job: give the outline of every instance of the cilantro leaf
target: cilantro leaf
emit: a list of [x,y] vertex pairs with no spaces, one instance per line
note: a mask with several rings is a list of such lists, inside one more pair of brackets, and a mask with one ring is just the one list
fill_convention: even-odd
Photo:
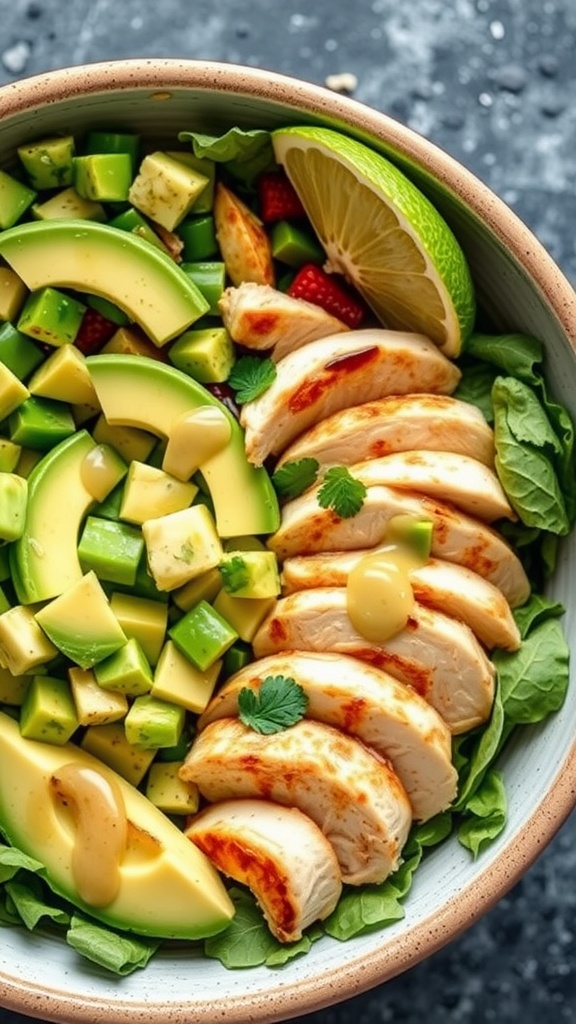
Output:
[[239,718],[243,723],[258,732],[269,735],[278,732],[295,724],[305,715],[308,703],[308,699],[301,685],[292,678],[279,675],[277,676],[267,676],[262,682],[258,691],[254,691],[245,686],[240,691],[238,697]]
[[349,518],[355,516],[360,510],[367,492],[364,484],[359,480],[353,477],[345,466],[335,466],[327,470],[321,487],[318,492],[318,501],[322,508],[331,508],[342,518]]
[[239,358],[233,367],[227,382],[236,393],[237,402],[244,403],[254,400],[269,388],[276,378],[276,367],[271,359],[252,356],[244,356]]
[[245,560],[239,555],[233,555],[232,557],[220,563],[219,568],[223,580],[224,588],[227,592],[233,594],[247,585],[249,581],[249,575]]
[[315,458],[309,457],[305,457],[286,463],[272,474],[272,482],[278,494],[283,497],[294,498],[298,496],[315,483],[318,474],[319,464]]

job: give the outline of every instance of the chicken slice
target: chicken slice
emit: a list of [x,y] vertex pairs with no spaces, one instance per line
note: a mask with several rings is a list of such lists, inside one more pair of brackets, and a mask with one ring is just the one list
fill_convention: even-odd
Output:
[[216,182],[213,208],[216,236],[225,265],[227,274],[234,285],[239,285],[244,281],[273,285],[275,280],[274,265],[269,237],[260,220],[240,198],[220,182]]
[[359,741],[325,724],[304,719],[287,729],[270,735],[263,735],[247,727],[238,718],[224,718],[209,724],[195,739],[180,773],[182,779],[196,784],[204,797],[211,802],[232,798],[259,797],[299,809],[316,823],[333,847],[340,867],[342,881],[356,885],[381,882],[397,868],[412,819],[411,805],[401,783],[387,762]]
[[188,823],[184,833],[211,861],[221,872],[251,889],[273,934],[280,942],[294,942],[301,938],[304,929],[314,922],[326,918],[335,908],[342,890],[340,869],[333,847],[313,820],[297,809],[258,799],[229,799],[209,806]]
[[303,689],[308,699],[307,717],[338,728],[356,737],[390,761],[411,802],[413,817],[423,822],[448,807],[456,795],[457,775],[451,761],[451,734],[441,717],[422,697],[382,670],[351,657],[332,653],[289,651],[269,656],[252,663],[229,679],[212,700],[198,720],[199,730],[218,718],[238,715],[237,694],[245,687],[257,691],[265,677],[279,675],[294,679]]
[[[517,650],[521,642],[519,630],[506,600],[499,589],[475,572],[457,564],[440,559],[431,558],[425,564],[409,569],[409,577],[416,600],[427,607],[441,611],[467,624],[484,646],[490,650],[496,647],[511,651]],[[377,549],[365,549],[358,551],[333,552],[288,558],[283,562],[282,577],[283,594],[287,595],[299,590],[323,587],[345,587],[349,573],[359,560]]]
[[435,344],[422,335],[373,328],[350,331],[312,341],[278,361],[276,379],[262,395],[242,407],[241,422],[245,429],[246,452],[250,461],[260,466],[270,454],[278,454],[302,432],[324,417],[344,408],[387,395],[414,392],[452,393],[462,375],[457,367],[441,353]]
[[353,464],[350,468],[351,474],[367,486],[380,485],[421,493],[456,506],[464,512],[488,522],[503,518],[516,519],[515,514],[495,472],[482,463],[470,456],[443,451],[407,450]]
[[437,711],[453,734],[462,733],[486,721],[491,711],[494,694],[494,667],[470,628],[444,614],[416,603],[405,628],[383,643],[370,642],[354,629],[348,614],[346,588],[318,588],[294,593],[278,601],[253,637],[253,648],[256,659],[282,651],[330,651],[351,655],[383,669],[402,682],[410,685]]
[[353,517],[343,520],[333,510],[320,507],[317,497],[318,486],[313,488],[283,506],[280,527],[268,540],[268,545],[281,560],[294,555],[372,548],[386,541],[387,524],[396,515],[408,514],[433,523],[431,555],[459,564],[472,570],[498,587],[512,608],[523,604],[529,596],[530,584],[519,558],[498,532],[486,524],[446,504],[424,496],[382,486],[369,486],[361,510]]
[[272,358],[277,361],[311,341],[324,337],[348,331],[348,326],[315,304],[286,294],[268,285],[245,282],[238,287],[228,287],[223,293],[218,304],[224,325],[235,342],[250,349],[261,350],[273,349]]
[[468,455],[490,467],[494,464],[494,436],[491,428],[478,408],[448,395],[422,394],[393,395],[345,409],[322,420],[299,437],[282,455],[278,465],[305,457],[315,457],[321,466],[334,465],[346,465],[400,451],[415,449],[441,450]]

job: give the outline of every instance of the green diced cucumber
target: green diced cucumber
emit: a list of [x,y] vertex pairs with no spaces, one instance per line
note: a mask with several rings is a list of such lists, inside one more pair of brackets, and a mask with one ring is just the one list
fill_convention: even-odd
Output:
[[218,253],[218,245],[216,237],[214,219],[210,213],[186,218],[178,227],[178,235],[183,243],[182,255],[184,260],[189,261],[207,260],[214,256]]
[[249,644],[238,639],[226,652],[223,658],[221,675],[224,680],[238,672],[251,662],[252,658],[252,650]]
[[87,135],[83,149],[85,155],[98,154],[128,154],[131,160],[132,174],[134,173],[138,164],[140,149],[140,138],[139,134],[112,131],[92,130]]
[[0,169],[0,229],[7,229],[16,224],[35,201],[37,193],[33,190],[4,171]]
[[88,515],[78,546],[78,555],[83,571],[94,570],[100,580],[131,586],[135,581],[139,564],[144,550],[144,542],[140,529],[125,523]]
[[238,633],[214,608],[205,601],[200,601],[197,605],[183,616],[168,632],[176,647],[201,671],[205,671],[219,659],[238,638]]
[[218,304],[224,290],[226,281],[226,265],[220,261],[198,261],[196,262],[184,262],[180,265],[182,270],[193,282],[209,304],[207,315],[216,317],[219,313]]
[[109,222],[111,226],[123,231],[128,231],[144,239],[155,246],[166,251],[166,247],[155,230],[151,226],[143,215],[132,207],[129,208],[116,216]]
[[73,183],[76,190],[81,197],[98,202],[123,202],[127,200],[128,194],[132,179],[132,161],[130,155],[126,153],[111,153],[107,154],[92,154],[73,158]]
[[37,344],[10,323],[4,323],[0,328],[0,360],[19,380],[23,381],[43,362],[44,354]]
[[69,407],[66,403],[34,396],[30,396],[11,413],[9,419],[10,438],[16,444],[42,452],[50,450],[76,432],[76,425]]
[[271,232],[271,249],[273,257],[280,262],[292,267],[297,268],[309,262],[316,263],[322,263],[325,259],[325,253],[315,237],[309,232],[286,221],[281,221],[273,225]]

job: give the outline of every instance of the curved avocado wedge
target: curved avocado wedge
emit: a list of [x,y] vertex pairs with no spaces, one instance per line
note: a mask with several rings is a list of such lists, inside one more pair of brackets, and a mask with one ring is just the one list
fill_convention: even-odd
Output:
[[[219,933],[229,922],[235,911],[221,880],[206,857],[185,837],[181,831],[140,792],[89,754],[71,744],[55,746],[22,737],[17,722],[0,712],[0,827],[10,843],[44,865],[47,880],[53,889],[87,913],[114,927],[160,938],[196,939]],[[119,887],[111,902],[99,907],[87,904],[78,894],[73,867],[74,848],[79,838],[73,815],[58,798],[50,779],[65,766],[91,768],[119,789],[128,822],[128,840],[125,851],[119,859]]]
[[28,496],[26,522],[23,535],[10,546],[10,568],[18,600],[24,605],[46,600],[59,595],[83,576],[77,552],[78,535],[81,523],[95,499],[83,482],[83,467],[85,458],[96,446],[90,435],[83,429],[67,438],[44,456],[32,471],[28,480]]
[[87,358],[87,363],[98,398],[108,423],[135,426],[164,438],[170,437],[172,426],[183,414],[206,405],[214,405],[223,410],[230,422],[232,434],[229,443],[200,467],[209,490],[215,511],[217,531],[222,538],[244,535],[273,533],[279,526],[279,516],[277,499],[266,469],[253,467],[246,458],[242,428],[224,406],[201,385],[175,368],[150,358],[116,354],[101,354]]
[[25,223],[0,233],[0,254],[32,291],[47,286],[66,287],[94,294],[113,302],[141,327],[159,348],[181,333],[208,310],[209,305],[196,286],[167,254],[134,234],[97,222],[73,219],[60,221],[49,220]]

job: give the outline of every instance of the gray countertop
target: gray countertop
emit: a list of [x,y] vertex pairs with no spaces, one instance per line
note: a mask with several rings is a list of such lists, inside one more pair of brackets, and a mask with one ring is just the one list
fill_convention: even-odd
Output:
[[[360,101],[388,113],[439,144],[479,176],[519,214],[561,266],[570,280],[576,284],[576,103],[576,3],[572,0],[356,0],[352,5],[330,0],[220,0],[217,4],[202,0],[0,0],[0,84],[58,67],[113,58],[146,56],[209,59],[259,66],[325,85],[328,75],[350,74],[357,80],[351,94]],[[576,814],[572,816],[532,868],[500,903],[452,944],[398,978],[342,1004],[299,1018],[306,1024],[355,1024],[397,1022],[404,1024],[489,1024],[558,1024],[576,1020]],[[0,1024],[23,1024],[27,1018],[0,1009]]]

